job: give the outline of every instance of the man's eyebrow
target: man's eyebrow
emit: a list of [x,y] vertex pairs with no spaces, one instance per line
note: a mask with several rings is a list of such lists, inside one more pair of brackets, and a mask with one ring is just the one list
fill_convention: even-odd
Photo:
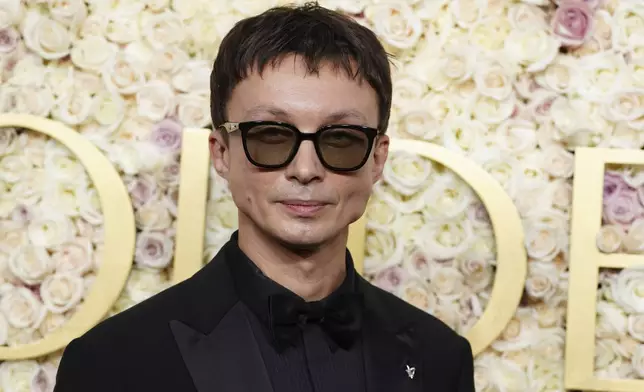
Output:
[[[287,118],[291,118],[288,112],[275,106],[261,105],[250,108],[250,109],[244,112],[245,117],[251,117],[263,114],[268,114],[276,117]],[[367,121],[366,116],[358,110],[352,109],[342,110],[330,113],[325,119],[326,122],[335,122],[348,119],[355,119],[361,121]]]

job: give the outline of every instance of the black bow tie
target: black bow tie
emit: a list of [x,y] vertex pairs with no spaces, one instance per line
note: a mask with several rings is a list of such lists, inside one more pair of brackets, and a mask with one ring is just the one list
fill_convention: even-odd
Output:
[[276,341],[280,349],[295,345],[299,338],[300,328],[307,324],[318,324],[325,332],[328,337],[336,344],[346,350],[350,348],[359,335],[362,324],[362,297],[358,292],[335,295],[327,301],[307,302],[293,294],[277,294],[270,296],[269,303],[271,325],[273,337]]

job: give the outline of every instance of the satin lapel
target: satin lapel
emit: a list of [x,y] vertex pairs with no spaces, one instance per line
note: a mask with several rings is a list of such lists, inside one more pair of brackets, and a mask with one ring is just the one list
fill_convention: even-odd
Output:
[[364,294],[365,302],[365,321],[363,327],[363,339],[365,370],[367,392],[419,392],[423,391],[424,376],[423,372],[422,355],[419,351],[413,321],[406,313],[399,313],[398,300],[367,282],[362,277],[358,277],[359,290]]
[[213,392],[217,391],[230,392],[243,392],[247,391],[260,392],[269,392],[273,391],[261,354],[255,340],[241,303],[237,303],[224,317],[210,334],[205,335],[176,320],[170,322],[171,329],[176,340],[182,356],[198,392]]

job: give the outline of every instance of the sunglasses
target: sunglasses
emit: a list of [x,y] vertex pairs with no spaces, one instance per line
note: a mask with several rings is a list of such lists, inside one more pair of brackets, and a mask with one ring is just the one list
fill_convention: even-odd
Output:
[[296,155],[302,141],[309,140],[313,142],[316,153],[323,166],[329,170],[345,172],[358,170],[365,164],[369,156],[376,138],[381,133],[377,129],[365,126],[341,124],[337,125],[327,125],[320,128],[314,133],[303,133],[296,127],[288,123],[272,121],[249,121],[245,122],[227,122],[219,126],[229,133],[240,131],[244,150],[247,158],[252,164],[260,168],[273,169],[283,168],[290,164]]

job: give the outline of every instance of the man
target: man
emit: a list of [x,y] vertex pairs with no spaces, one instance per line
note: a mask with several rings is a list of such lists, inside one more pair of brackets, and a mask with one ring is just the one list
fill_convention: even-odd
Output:
[[340,391],[395,392],[474,392],[472,352],[469,343],[435,318],[365,281],[356,272],[347,248],[348,226],[363,214],[374,183],[380,179],[387,156],[389,140],[385,133],[391,105],[392,85],[387,55],[374,34],[349,18],[309,3],[301,7],[276,8],[238,23],[223,40],[211,76],[213,132],[209,143],[215,170],[227,180],[239,213],[239,229],[211,262],[190,279],[98,325],[67,347],[60,365],[56,388],[57,392],[154,391],[336,392]]

